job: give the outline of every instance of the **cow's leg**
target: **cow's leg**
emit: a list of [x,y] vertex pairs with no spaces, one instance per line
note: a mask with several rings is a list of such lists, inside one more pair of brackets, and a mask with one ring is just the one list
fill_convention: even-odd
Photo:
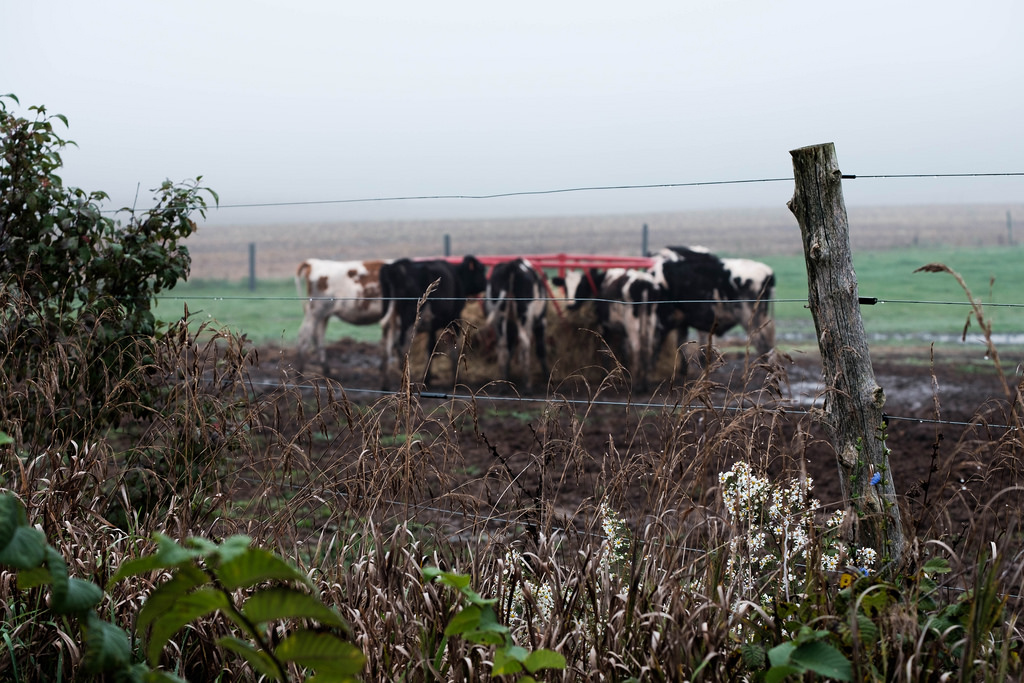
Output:
[[626,367],[639,389],[646,389],[646,376],[643,370],[643,358],[642,343],[640,339],[640,316],[635,308],[628,304],[615,304],[623,307],[624,312],[622,316],[623,330],[626,334]]
[[688,334],[688,326],[684,324],[680,324],[676,326],[677,337],[676,352],[675,356],[678,364],[678,370],[676,374],[680,384],[685,384],[687,378],[689,362],[685,347]]
[[518,320],[515,340],[517,357],[523,379],[523,386],[526,391],[532,391],[531,355],[533,354],[531,334],[532,329],[527,320]]
[[496,322],[497,364],[499,373],[501,373],[502,379],[509,380],[510,364],[509,331],[508,328],[509,322],[506,315],[501,315]]
[[319,363],[326,368],[326,345],[325,340],[327,323],[330,315],[318,315],[314,328],[313,335],[313,344]]
[[426,348],[426,364],[423,373],[423,384],[429,388],[432,384],[432,377],[431,373],[433,356],[436,350],[437,338],[437,331],[432,320],[428,327],[427,334],[428,334]]
[[414,323],[407,321],[406,317],[395,311],[386,315],[382,321],[382,335],[381,382],[382,389],[388,390],[393,366],[401,369],[402,359],[407,357],[409,343],[408,339],[412,332]]
[[389,314],[382,320],[381,361],[380,365],[381,389],[386,391],[389,387],[389,375],[392,355],[395,353],[395,326],[393,317]]
[[317,312],[315,306],[315,302],[306,302],[304,316],[298,332],[297,343],[298,365],[300,370],[304,368],[309,353],[316,350],[316,340]]
[[533,326],[533,344],[535,348],[537,358],[541,368],[542,374],[546,379],[550,376],[550,371],[547,359],[546,342],[546,327],[545,312],[542,312],[535,320]]
[[764,356],[771,352],[775,345],[775,325],[767,310],[767,305],[760,301],[755,304],[748,323],[745,328],[753,344],[759,355]]
[[646,304],[640,315],[639,336],[639,347],[641,351],[641,362],[645,388],[656,368],[656,358],[654,354],[654,343],[656,322],[654,318],[654,314]]

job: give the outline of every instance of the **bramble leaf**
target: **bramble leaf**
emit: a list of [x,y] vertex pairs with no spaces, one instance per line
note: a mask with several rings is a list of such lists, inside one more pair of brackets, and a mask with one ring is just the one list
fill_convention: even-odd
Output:
[[311,586],[309,577],[287,562],[270,552],[259,548],[249,548],[244,552],[221,564],[214,572],[226,589],[231,590],[252,586],[265,581],[278,580],[299,582]]
[[365,657],[354,645],[331,633],[319,633],[307,630],[299,630],[286,637],[275,650],[276,657],[283,661],[291,661],[301,666],[308,667],[320,673],[329,673],[354,676],[360,672],[365,662]]
[[289,587],[277,587],[257,592],[247,599],[242,609],[243,614],[253,623],[260,624],[275,620],[301,618],[314,620],[324,625],[346,629],[346,625],[340,614],[328,607],[312,596]]

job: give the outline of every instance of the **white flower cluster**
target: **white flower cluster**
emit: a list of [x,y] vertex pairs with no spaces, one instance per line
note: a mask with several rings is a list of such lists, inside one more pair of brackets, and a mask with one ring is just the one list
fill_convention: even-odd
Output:
[[[811,497],[812,478],[791,479],[788,487],[774,487],[767,477],[756,475],[747,462],[736,462],[730,470],[719,474],[723,503],[729,518],[739,532],[730,540],[730,553],[726,568],[728,577],[737,581],[744,596],[761,595],[762,599],[773,594],[789,598],[801,590],[806,574],[806,560],[814,537],[820,545],[821,569],[830,572],[838,571],[843,561],[850,554],[835,537],[845,518],[844,511],[837,511],[826,520],[823,528],[815,528],[815,514],[821,507],[820,501]],[[855,563],[862,573],[868,573],[877,556],[872,548],[860,548],[855,555]]]
[[604,502],[599,505],[598,513],[602,521],[602,528],[604,535],[598,551],[602,569],[610,569],[612,562],[623,559],[623,553],[628,542],[625,524],[621,517]]
[[[513,628],[525,626],[525,620],[527,600],[531,598],[541,622],[547,622],[553,613],[555,605],[554,595],[551,586],[546,582],[528,578],[529,567],[519,550],[509,549],[505,554],[502,585],[507,586],[515,584],[511,600]],[[623,559],[628,542],[627,528],[621,517],[606,503],[602,503],[598,508],[603,534],[600,543],[593,555],[599,559],[599,570],[612,572],[613,564]],[[515,568],[520,570],[522,576],[520,581],[515,581]]]
[[[545,621],[549,618],[554,609],[554,599],[551,587],[546,583],[532,581],[523,576],[521,582],[516,582],[511,603],[514,618],[521,618],[526,612],[526,604],[527,596],[532,597],[539,617]],[[507,586],[514,581],[514,566],[525,570],[527,566],[520,552],[514,549],[509,549],[506,553],[504,560],[503,579],[502,583]]]

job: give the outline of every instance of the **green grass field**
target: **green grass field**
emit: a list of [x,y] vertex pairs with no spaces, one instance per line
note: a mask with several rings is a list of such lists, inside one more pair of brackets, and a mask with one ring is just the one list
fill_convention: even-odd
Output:
[[[885,335],[889,343],[924,332],[955,337],[961,333],[969,311],[965,292],[951,275],[935,273],[913,273],[917,268],[932,262],[944,263],[961,274],[975,297],[988,304],[1016,304],[1012,306],[990,306],[985,309],[997,334],[1024,334],[1024,246],[967,249],[957,248],[909,248],[854,254],[860,295],[879,299],[885,303],[861,307],[868,335]],[[162,321],[180,318],[186,304],[196,320],[211,320],[247,335],[256,344],[294,345],[302,316],[302,302],[291,280],[259,280],[254,291],[250,291],[246,282],[197,280],[183,283],[159,299],[156,313]],[[813,323],[807,305],[806,271],[803,256],[775,256],[762,259],[775,269],[777,280],[775,314],[781,346],[786,344],[787,335],[804,335],[813,333]],[[381,337],[377,325],[352,326],[333,319],[328,326],[328,341],[348,337],[363,341],[377,341]]]

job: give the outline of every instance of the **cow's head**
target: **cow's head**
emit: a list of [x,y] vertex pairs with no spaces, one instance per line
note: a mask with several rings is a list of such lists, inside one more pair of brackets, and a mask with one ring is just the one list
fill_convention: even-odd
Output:
[[586,301],[597,297],[605,277],[605,272],[597,269],[592,268],[588,270],[570,270],[565,277],[556,277],[551,280],[553,284],[564,288],[566,305],[568,310],[576,310]]
[[487,278],[486,267],[475,257],[471,255],[466,255],[458,267],[459,277],[467,295],[475,295],[485,291],[487,284]]

